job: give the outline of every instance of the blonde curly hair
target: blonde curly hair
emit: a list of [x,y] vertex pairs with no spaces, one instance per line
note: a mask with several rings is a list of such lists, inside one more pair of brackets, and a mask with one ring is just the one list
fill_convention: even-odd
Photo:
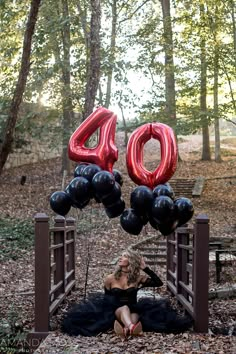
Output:
[[[129,270],[127,284],[129,285],[133,283],[137,282],[138,278],[140,274],[140,267],[141,259],[142,259],[139,253],[130,248],[129,248],[123,252],[122,255],[127,257],[129,262],[128,269]],[[118,264],[117,266],[114,273],[114,275],[116,280],[120,279],[122,273],[121,268]]]

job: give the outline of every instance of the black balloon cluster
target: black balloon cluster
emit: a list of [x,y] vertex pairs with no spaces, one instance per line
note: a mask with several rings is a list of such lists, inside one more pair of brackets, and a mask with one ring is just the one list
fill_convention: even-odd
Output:
[[143,186],[139,186],[135,188],[131,194],[130,201],[130,208],[124,210],[120,217],[120,224],[125,231],[131,234],[138,235],[141,231],[144,225],[145,225],[149,222],[154,229],[158,230],[164,235],[168,235],[174,231],[178,227],[190,220],[194,212],[193,203],[187,198],[182,197],[175,199],[174,191],[173,190],[169,183],[156,186],[152,191],[149,187]]
[[119,171],[114,169],[112,173],[102,170],[98,165],[92,164],[84,164],[80,163],[75,169],[73,179],[65,189],[65,191],[57,191],[52,194],[50,198],[50,205],[53,211],[58,214],[64,216],[70,211],[71,207],[82,209],[87,205],[88,205],[91,199],[95,199],[97,203],[102,203],[109,218],[119,217],[125,208],[125,203],[121,196],[121,187],[123,183],[122,175]]
[[112,173],[101,169],[98,165],[92,164],[81,164],[75,168],[74,177],[64,191],[58,191],[53,193],[50,198],[50,205],[53,211],[60,215],[64,216],[70,211],[71,207],[82,209],[89,204],[90,200],[95,199],[97,203],[102,203],[109,218],[114,218],[120,216],[120,223],[123,229],[127,232],[134,235],[138,235],[144,226],[149,222],[154,229],[158,230],[164,235],[168,235],[174,231],[177,227],[183,225],[193,217],[194,209],[191,200],[183,197],[175,199],[174,191],[169,183],[158,185],[152,190],[146,186],[138,186],[132,192],[130,198],[130,208],[125,209],[125,203],[122,197],[121,187],[123,183],[122,175],[119,171],[114,169]]

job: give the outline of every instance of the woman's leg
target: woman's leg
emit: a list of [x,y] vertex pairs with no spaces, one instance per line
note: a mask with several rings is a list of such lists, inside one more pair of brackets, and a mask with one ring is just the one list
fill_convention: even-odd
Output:
[[136,313],[131,313],[131,320],[133,324],[136,324],[139,320],[139,315]]
[[124,327],[129,328],[129,326],[133,323],[132,320],[130,310],[128,306],[126,305],[123,306],[118,308],[115,312],[115,314],[117,318],[124,326]]
[[122,327],[118,322],[119,321],[115,321],[114,328],[115,332],[120,335],[124,335],[126,338],[128,334],[135,335],[139,335],[142,331],[142,326],[140,322],[138,322],[139,318],[138,314],[136,313],[130,313],[130,310],[128,306],[124,305],[116,310],[115,313],[116,317],[124,326],[123,330]]

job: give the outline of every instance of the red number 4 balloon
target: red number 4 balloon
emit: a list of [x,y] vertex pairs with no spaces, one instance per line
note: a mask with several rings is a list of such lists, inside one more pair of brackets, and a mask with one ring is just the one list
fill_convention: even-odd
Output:
[[[107,170],[111,172],[114,163],[118,158],[118,150],[114,143],[116,126],[117,117],[114,113],[103,107],[99,107],[99,108],[83,121],[82,123],[72,135],[69,142],[68,151],[68,155],[71,160],[78,162],[84,162],[93,163],[99,165],[102,169]],[[89,148],[84,145],[88,138],[100,127],[100,131],[99,140],[97,146],[93,148]]]
[[[167,125],[160,123],[148,123],[135,130],[130,136],[127,147],[126,159],[128,172],[131,179],[138,185],[145,185],[152,188],[159,184],[167,182],[172,176],[176,170],[178,157],[176,140],[173,130]],[[102,107],[100,107],[87,118],[77,129],[72,135],[69,142],[68,153],[70,159],[79,162],[85,162],[94,163],[98,165],[103,169],[111,172],[113,167],[114,162],[118,160],[118,151],[114,142],[117,116],[112,112]],[[143,149],[146,142],[152,138],[159,140],[161,149],[161,162],[153,173],[144,168],[143,163]],[[99,141],[96,147],[92,148],[85,147],[84,145],[88,138],[100,127]]]

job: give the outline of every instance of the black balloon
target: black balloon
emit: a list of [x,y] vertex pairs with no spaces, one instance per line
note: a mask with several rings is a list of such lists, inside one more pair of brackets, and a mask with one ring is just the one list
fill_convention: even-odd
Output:
[[70,182],[69,187],[65,188],[69,191],[69,194],[74,203],[78,205],[82,205],[90,199],[91,189],[91,185],[89,181],[83,177],[76,177]]
[[92,194],[93,199],[94,198],[97,203],[101,203],[101,200],[99,196],[93,193]]
[[178,224],[178,220],[172,219],[168,219],[170,220],[167,220],[163,223],[158,224],[158,228],[161,233],[165,236],[169,235],[177,228]]
[[123,199],[120,199],[113,204],[106,208],[105,207],[105,211],[108,217],[110,218],[114,218],[121,215],[125,208],[125,203]]
[[60,215],[65,216],[70,210],[72,203],[72,202],[69,196],[66,192],[62,191],[57,191],[52,194],[50,198],[50,205],[52,210],[56,213]]
[[101,171],[97,173],[96,173],[93,178],[92,181],[92,185],[95,192],[100,198],[112,192],[113,189],[115,184],[115,179],[112,173],[111,173],[107,171]]
[[154,197],[153,198],[153,193],[151,189],[149,187],[145,186],[138,186],[133,190],[131,194],[130,201],[131,208],[135,210],[137,214],[142,215],[146,215],[151,210]]
[[123,184],[123,178],[121,172],[116,169],[115,168],[112,172],[115,178],[115,180],[121,187]]
[[136,214],[134,209],[130,208],[124,210],[120,217],[120,223],[123,229],[127,232],[134,235],[138,235],[141,231],[143,227],[143,224],[139,216]]
[[98,165],[94,164],[91,164],[84,168],[84,170],[82,172],[82,177],[86,178],[89,182],[92,182],[92,180],[95,174],[101,171],[102,170]]
[[82,176],[84,170],[88,165],[89,164],[84,164],[82,163],[77,166],[76,167],[74,171],[74,177],[78,177]]
[[169,219],[173,217],[175,212],[175,206],[173,201],[170,197],[166,196],[162,196],[155,198],[152,205],[152,209],[151,214],[154,219],[159,223],[163,222],[167,219]]
[[150,215],[149,215],[148,219],[150,224],[154,229],[159,230],[158,224],[156,220]]
[[91,199],[89,199],[79,202],[73,202],[72,207],[81,209],[81,210],[87,206],[89,204],[90,200]]
[[145,225],[149,222],[149,218],[148,214],[142,214],[144,215],[139,215],[140,219],[141,220],[143,225]]
[[167,196],[171,198],[172,199],[174,199],[175,195],[174,197],[174,192],[172,188],[169,184],[161,184],[157,186],[153,189],[153,191],[154,197],[165,196]]
[[116,182],[115,181],[115,186],[114,184],[112,191],[108,194],[109,195],[101,196],[101,200],[104,206],[107,207],[112,204],[113,204],[120,199],[121,195],[121,189],[120,185]]
[[179,221],[178,226],[180,226],[184,224],[189,221],[192,217],[194,213],[194,208],[192,203],[190,199],[183,197],[179,198],[177,198],[174,203],[176,211],[176,217]]

